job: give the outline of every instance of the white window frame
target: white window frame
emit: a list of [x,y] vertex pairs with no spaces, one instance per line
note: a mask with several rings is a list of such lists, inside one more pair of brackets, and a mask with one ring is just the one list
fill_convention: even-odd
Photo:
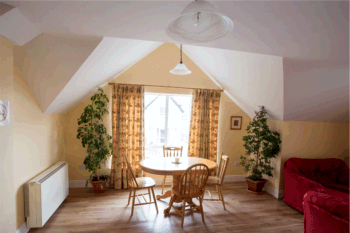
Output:
[[169,108],[169,97],[172,96],[186,96],[191,97],[191,102],[192,100],[192,95],[190,94],[182,94],[166,93],[148,92],[143,93],[146,95],[151,95],[166,96],[165,113],[165,139],[164,146],[167,147],[168,145],[168,128]]

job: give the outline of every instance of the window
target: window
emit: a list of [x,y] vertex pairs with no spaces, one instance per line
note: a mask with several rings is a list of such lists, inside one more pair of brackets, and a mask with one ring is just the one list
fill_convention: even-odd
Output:
[[145,96],[145,157],[148,158],[158,156],[163,157],[163,146],[172,146],[179,147],[183,146],[183,156],[187,156],[188,148],[189,129],[190,125],[191,112],[192,96],[188,95],[160,94],[156,93],[146,93]]

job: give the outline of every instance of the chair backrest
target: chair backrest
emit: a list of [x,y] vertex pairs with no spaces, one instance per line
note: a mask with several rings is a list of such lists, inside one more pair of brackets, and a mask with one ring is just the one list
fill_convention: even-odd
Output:
[[182,157],[182,154],[183,146],[179,147],[164,147],[163,145],[163,156],[166,157]]
[[191,166],[182,174],[179,185],[180,195],[184,197],[197,197],[203,194],[204,190],[209,174],[209,169],[207,165],[203,164],[199,163],[201,164],[195,164]]
[[216,173],[215,173],[218,178],[219,171],[221,170],[221,165],[220,167],[221,163],[221,160],[223,155],[223,151],[220,156],[219,158],[218,156],[217,162],[218,166],[216,170]]
[[219,184],[223,184],[224,182],[224,178],[226,171],[229,160],[229,157],[226,155],[222,155],[220,160],[219,163],[219,167],[218,171],[217,176],[219,179]]
[[138,184],[134,173],[131,166],[127,155],[125,154],[124,153],[124,157],[126,161],[128,170],[128,182],[129,186],[136,187],[138,187]]

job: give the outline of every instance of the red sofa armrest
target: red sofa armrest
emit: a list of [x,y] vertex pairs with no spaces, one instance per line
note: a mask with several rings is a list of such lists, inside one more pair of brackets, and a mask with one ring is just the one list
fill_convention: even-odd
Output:
[[313,181],[305,177],[304,177],[297,173],[291,173],[286,170],[285,169],[284,186],[284,202],[301,212],[303,213],[304,209],[302,205],[303,199],[304,196],[306,192],[311,191],[326,192],[323,186],[319,183]]
[[305,194],[303,205],[304,207],[304,233],[336,233],[349,232],[349,204],[344,202],[336,197],[327,194],[311,191],[310,191]]

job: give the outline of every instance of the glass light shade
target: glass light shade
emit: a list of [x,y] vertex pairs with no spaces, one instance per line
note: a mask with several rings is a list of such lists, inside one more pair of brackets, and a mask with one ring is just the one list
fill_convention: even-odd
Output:
[[166,31],[167,35],[173,39],[184,42],[205,42],[215,40],[222,37],[228,33],[233,30],[234,25],[231,19],[224,15],[220,14],[216,8],[210,3],[206,1],[195,1],[187,5],[181,14],[177,17],[171,20],[168,26]]
[[176,75],[185,75],[193,73],[189,70],[188,69],[185,64],[181,63],[180,63],[176,65],[174,69],[169,72]]

